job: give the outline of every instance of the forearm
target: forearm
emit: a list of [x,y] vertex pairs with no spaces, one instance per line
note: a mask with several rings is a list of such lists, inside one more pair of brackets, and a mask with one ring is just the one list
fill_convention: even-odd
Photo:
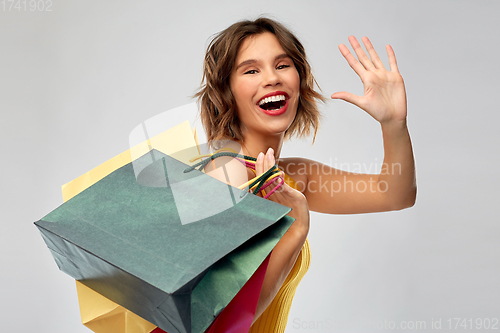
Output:
[[400,209],[409,207],[413,205],[416,199],[416,186],[415,165],[411,141],[406,124],[406,120],[401,121],[394,121],[386,123],[382,123],[382,127],[384,147],[384,160],[381,172],[378,178],[379,190],[383,192],[392,209]]
[[309,220],[297,219],[277,244],[273,250],[271,255],[261,291],[254,319],[254,323],[270,304],[273,300],[293,267],[306,239],[309,228]]

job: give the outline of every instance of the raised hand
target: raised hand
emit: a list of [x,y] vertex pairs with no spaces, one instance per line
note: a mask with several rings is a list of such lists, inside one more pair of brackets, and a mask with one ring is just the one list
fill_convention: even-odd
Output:
[[350,36],[349,41],[357,56],[357,59],[351,54],[349,50],[344,44],[340,44],[338,48],[352,69],[357,73],[364,85],[364,95],[360,96],[347,92],[338,92],[331,95],[331,99],[341,99],[358,106],[369,114],[375,119],[382,124],[394,121],[404,121],[407,115],[406,94],[403,79],[399,72],[394,52],[391,46],[387,44],[386,49],[389,60],[390,70],[386,70],[383,64],[370,41],[366,36],[362,38],[363,43],[368,52],[370,57],[368,57],[354,36]]

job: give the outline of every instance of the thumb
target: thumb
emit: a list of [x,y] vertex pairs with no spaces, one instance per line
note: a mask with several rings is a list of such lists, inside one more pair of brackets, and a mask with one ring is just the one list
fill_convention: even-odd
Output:
[[355,105],[359,107],[361,107],[362,101],[362,97],[348,92],[342,91],[344,92],[337,92],[331,95],[332,100],[333,99],[340,99]]

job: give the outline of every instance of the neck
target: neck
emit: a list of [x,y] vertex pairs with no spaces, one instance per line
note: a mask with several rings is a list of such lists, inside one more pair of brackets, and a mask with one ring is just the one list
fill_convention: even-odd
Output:
[[256,158],[260,152],[265,154],[269,148],[272,148],[274,151],[275,160],[279,158],[283,142],[284,133],[270,136],[256,135],[244,135],[244,139],[243,142],[240,142],[243,152],[246,155],[251,156]]

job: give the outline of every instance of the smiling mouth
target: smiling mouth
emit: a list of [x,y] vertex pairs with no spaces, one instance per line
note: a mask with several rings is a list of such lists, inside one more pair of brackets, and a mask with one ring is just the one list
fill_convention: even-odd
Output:
[[286,96],[282,95],[278,95],[274,96],[271,96],[263,99],[258,103],[259,107],[267,111],[273,111],[278,110],[282,108],[286,105]]

